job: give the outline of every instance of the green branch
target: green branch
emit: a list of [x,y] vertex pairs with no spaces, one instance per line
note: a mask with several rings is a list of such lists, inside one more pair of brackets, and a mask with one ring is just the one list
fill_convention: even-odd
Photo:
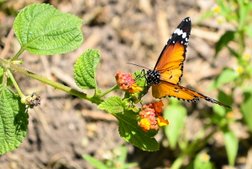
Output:
[[17,60],[19,56],[23,53],[25,49],[22,47],[21,47],[19,51],[11,58],[11,61]]
[[17,91],[19,95],[21,98],[25,97],[25,96],[21,90],[14,77],[10,70],[8,69],[6,72],[8,76],[12,82],[12,83]]
[[71,88],[60,83],[50,80],[47,78],[29,71],[25,69],[18,65],[16,65],[4,59],[0,58],[0,65],[5,68],[7,69],[11,69],[12,71],[21,73],[22,74],[37,80],[45,84],[47,84],[51,86],[56,89],[63,91],[71,95],[77,96],[77,97],[92,101],[91,100],[92,98],[87,96],[86,94],[77,90]]
[[114,85],[114,86],[102,93],[97,96],[102,97],[115,90],[119,88],[118,85]]

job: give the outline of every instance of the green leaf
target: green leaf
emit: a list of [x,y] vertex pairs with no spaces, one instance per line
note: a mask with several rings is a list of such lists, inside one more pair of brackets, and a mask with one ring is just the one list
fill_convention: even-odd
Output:
[[[212,123],[213,123],[221,127],[226,126],[228,123],[230,119],[228,118],[226,118],[227,113],[230,112],[230,109],[228,109],[222,106],[220,106],[216,104],[214,105],[213,106],[213,110],[215,113],[211,115],[211,117]],[[223,91],[219,91],[218,96],[218,100],[226,104],[227,105],[231,106],[233,102],[232,95],[228,95],[224,92]]]
[[195,159],[193,165],[195,166],[192,168],[197,169],[213,169],[214,167],[212,163],[210,162],[208,154],[204,153],[201,153],[197,155]]
[[112,97],[111,97],[107,99],[98,106],[99,109],[104,110],[112,114],[114,114],[119,113],[124,111],[124,104],[121,98],[116,96]]
[[217,105],[213,105],[213,111],[218,115],[215,117],[218,117],[217,122],[218,124],[222,118],[225,118],[226,113],[226,109],[224,107]]
[[28,50],[31,54],[45,55],[49,55],[65,53],[73,50],[79,47],[83,40],[83,36],[81,30],[82,20],[79,18],[70,14],[60,12],[52,6],[48,4],[33,4],[26,7],[20,11],[16,18],[14,22],[14,30],[17,37],[20,43],[22,48]]
[[133,76],[134,74],[134,78],[138,86],[143,88],[146,87],[146,83],[147,84],[145,76],[143,71],[139,71],[139,70],[135,72],[134,72]]
[[247,91],[245,91],[243,95],[244,95],[244,101],[242,103],[241,107],[241,111],[243,115],[245,121],[250,131],[252,132],[252,110],[251,112],[252,108],[252,88],[248,89]]
[[214,87],[217,88],[218,88],[227,83],[233,82],[238,76],[238,75],[234,70],[226,68],[226,70],[225,68],[219,76],[218,76],[214,82]]
[[177,103],[169,105],[166,109],[165,108],[164,115],[165,119],[168,119],[170,123],[169,124],[169,125],[165,127],[165,134],[167,138],[172,149],[175,149],[180,135],[184,127],[187,113],[186,109],[178,103]]
[[230,95],[229,95],[224,92],[221,90],[219,90],[218,96],[218,100],[230,106],[231,104],[232,106],[233,100],[231,93]]
[[231,48],[232,47],[227,46],[227,48],[232,55],[236,57],[237,60],[238,58],[238,60],[242,57],[240,53],[235,49]]
[[21,144],[23,140],[27,133],[28,120],[28,116],[27,111],[24,104],[21,103],[20,99],[21,98],[17,96],[10,90],[7,87],[0,85],[0,154],[3,154],[15,149]]
[[108,167],[99,160],[98,160],[95,158],[89,155],[83,155],[84,160],[85,160],[91,165],[97,169],[109,169],[109,167]]
[[159,144],[148,132],[144,132],[138,125],[137,116],[135,112],[131,111],[126,111],[123,113],[118,113],[113,115],[118,119],[119,123],[119,133],[122,138],[124,138],[125,141],[129,142],[140,149],[144,151],[155,151],[159,150]]
[[234,166],[236,157],[238,150],[238,139],[233,132],[228,130],[229,131],[224,131],[224,136],[225,146],[228,158],[229,164],[232,166]]
[[252,38],[252,24],[247,24],[249,25],[246,25],[244,29],[245,29],[245,31],[250,38]]
[[243,0],[237,0],[239,7],[238,13],[239,15],[238,14],[239,18],[239,22],[238,27],[239,25],[239,30],[245,29],[244,28],[246,25],[246,20],[249,18],[247,17],[251,15],[248,13],[252,11],[250,11],[250,7],[249,3],[247,3]]
[[222,127],[226,126],[228,124],[229,120],[230,119],[226,118],[227,109],[224,109],[226,108],[220,106],[214,105],[213,107],[213,111],[216,112],[210,116],[211,119],[211,123],[217,126]]
[[142,97],[148,92],[149,86],[148,87],[147,82],[144,74],[143,71],[138,71],[134,72],[134,78],[136,82],[137,85],[143,89],[143,91],[141,93],[141,97]]
[[125,110],[125,108],[124,103],[120,97],[114,96],[116,97],[111,97],[106,100],[99,105],[98,107],[99,109],[104,110],[112,114],[118,119],[119,123],[119,133],[122,138],[124,138],[124,140],[145,151],[156,151],[159,149],[159,145],[157,141],[153,138],[154,133],[144,132],[138,125],[137,116],[136,112],[135,112],[131,110]]
[[215,47],[215,55],[217,55],[224,47],[228,45],[228,43],[234,39],[235,37],[235,32],[233,31],[226,31],[220,38],[216,44]]
[[76,83],[80,88],[87,89],[92,89],[96,88],[96,82],[95,77],[96,79],[96,73],[95,75],[97,64],[98,64],[100,59],[100,55],[98,51],[93,49],[89,49],[83,53],[77,60],[74,66],[74,78]]

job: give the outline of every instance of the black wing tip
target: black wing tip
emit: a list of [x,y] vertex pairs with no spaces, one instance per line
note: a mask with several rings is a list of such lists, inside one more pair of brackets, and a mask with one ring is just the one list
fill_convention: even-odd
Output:
[[207,101],[211,102],[212,103],[217,104],[224,107],[231,109],[231,107],[230,106],[223,103],[219,101],[209,97],[207,97],[203,98]]
[[184,18],[180,24],[179,23],[178,28],[180,28],[184,30],[185,31],[190,34],[191,30],[191,18],[189,17],[185,17],[187,18]]
[[185,17],[183,20],[183,21],[190,22],[191,22],[191,18],[188,16],[189,17]]
[[[171,45],[173,45],[178,42],[179,43],[184,46],[186,47],[188,45],[189,41],[189,37],[191,33],[191,21],[190,17],[187,17],[183,19],[177,27],[175,31],[173,32],[171,37],[168,40],[167,45],[173,44]],[[167,47],[165,46],[163,50]]]

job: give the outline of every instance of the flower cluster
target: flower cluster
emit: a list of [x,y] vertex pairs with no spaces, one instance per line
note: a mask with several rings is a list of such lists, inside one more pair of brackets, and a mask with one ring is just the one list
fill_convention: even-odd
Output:
[[133,74],[127,73],[117,72],[115,76],[116,80],[117,83],[121,90],[123,90],[130,93],[137,93],[142,91],[143,89],[137,85],[132,75]]
[[159,128],[160,127],[165,126],[169,124],[168,120],[164,119],[162,115],[162,109],[163,105],[162,101],[158,101],[160,102],[156,102],[144,105],[139,113],[140,119],[138,123],[138,124],[143,130],[147,132],[147,131],[152,130],[158,130]]

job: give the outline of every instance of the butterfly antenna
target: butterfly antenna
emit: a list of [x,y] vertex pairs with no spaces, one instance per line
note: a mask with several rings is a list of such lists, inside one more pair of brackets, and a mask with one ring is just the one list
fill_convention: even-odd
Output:
[[133,65],[139,67],[146,69],[150,69],[144,66],[133,63],[129,62],[127,64]]

